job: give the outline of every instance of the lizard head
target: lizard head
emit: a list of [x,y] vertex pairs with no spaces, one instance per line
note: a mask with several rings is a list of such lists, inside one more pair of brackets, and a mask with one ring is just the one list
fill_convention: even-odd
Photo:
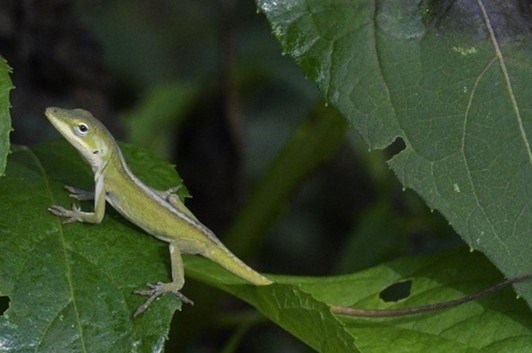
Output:
[[45,114],[49,120],[60,133],[65,137],[68,142],[74,146],[94,170],[100,170],[104,167],[111,156],[116,143],[110,133],[101,122],[94,117],[91,113],[85,110],[81,109],[68,110],[54,107],[50,107],[45,110]]

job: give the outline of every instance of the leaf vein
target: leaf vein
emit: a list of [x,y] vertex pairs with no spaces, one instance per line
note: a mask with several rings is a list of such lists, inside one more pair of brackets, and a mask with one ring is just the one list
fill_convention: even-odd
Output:
[[[478,197],[478,193],[475,186],[468,161],[468,158],[465,152],[466,150],[466,138],[468,126],[468,119],[471,107],[479,84],[484,75],[496,60],[496,57],[489,62],[476,79],[470,95],[468,103],[464,115],[464,121],[462,129],[461,150],[462,157],[464,162],[468,181],[469,181],[476,204],[486,219],[495,237],[502,246],[510,259],[512,258],[508,248],[504,241],[499,237],[491,220],[488,216]],[[468,222],[471,215],[468,217]]]
[[[72,271],[69,260],[67,252],[64,234],[63,230],[63,226],[60,220],[56,220],[59,224],[59,228],[60,240],[67,273],[66,272],[66,277],[69,288],[70,295],[70,299],[73,305],[76,319],[76,323],[79,329],[80,339],[82,351],[86,353],[88,352],[85,342],[84,335],[79,314],[79,310],[75,298],[74,289],[72,281]],[[51,202],[54,203],[54,199],[51,191],[50,182],[46,170],[37,156],[28,148],[29,153],[35,161],[36,165],[42,173],[48,195]]]
[[496,37],[495,33],[488,15],[482,0],[477,0],[480,8],[490,36],[490,38],[493,44],[496,56],[503,74],[505,82],[509,95],[514,112],[516,117],[520,132],[521,137],[526,148],[530,165],[532,165],[532,151],[526,132],[524,128],[522,116],[514,94],[512,85],[504,59]]

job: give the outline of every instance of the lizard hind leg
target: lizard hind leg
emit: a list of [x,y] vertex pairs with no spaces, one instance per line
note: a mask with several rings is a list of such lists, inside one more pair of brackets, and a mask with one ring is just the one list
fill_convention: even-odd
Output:
[[159,196],[175,209],[186,214],[188,216],[197,221],[197,219],[194,214],[190,211],[180,199],[176,192],[183,186],[176,186],[164,191],[153,189],[151,190]]
[[173,293],[184,303],[192,305],[195,303],[178,291],[184,286],[184,271],[181,254],[176,244],[170,242],[169,246],[171,258],[172,276],[172,282],[166,283],[159,282],[156,284],[147,284],[149,289],[133,292],[139,295],[148,296],[148,298],[142,305],[138,307],[133,316],[136,317],[144,312],[149,307],[152,302],[160,296],[166,293]]

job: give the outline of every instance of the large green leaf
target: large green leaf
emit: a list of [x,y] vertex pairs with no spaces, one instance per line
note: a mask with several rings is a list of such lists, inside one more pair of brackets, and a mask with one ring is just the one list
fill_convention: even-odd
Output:
[[13,87],[9,75],[11,69],[0,55],[0,177],[4,174],[7,156],[9,152],[9,134],[12,130],[9,110],[10,109],[9,92]]
[[[10,157],[6,176],[0,184],[0,215],[0,294],[10,298],[9,307],[0,318],[0,352],[162,352],[172,313],[181,306],[171,295],[158,300],[139,318],[133,319],[131,313],[144,299],[131,293],[148,282],[169,281],[169,261],[167,245],[148,236],[110,209],[100,225],[64,224],[48,212],[47,207],[52,204],[68,205],[70,201],[62,184],[72,184],[89,189],[93,184],[91,171],[67,142],[42,145],[36,148],[18,148]],[[500,275],[480,254],[461,251],[434,257],[421,257],[400,260],[348,276],[325,278],[308,278],[272,276],[278,283],[265,287],[253,287],[209,261],[198,257],[185,257],[186,275],[216,286],[249,302],[269,318],[320,352],[386,352],[391,346],[411,352],[481,352],[490,351],[521,352],[532,344],[532,318],[523,300],[517,300],[509,289],[491,297],[444,312],[396,319],[366,319],[340,318],[330,312],[328,304],[373,308],[377,307],[410,306],[451,299],[483,288],[500,280]],[[124,150],[131,167],[140,178],[159,189],[182,184],[171,165],[156,160],[145,152],[125,146]],[[388,286],[402,280],[412,280],[412,294],[399,303],[384,303],[378,294]],[[82,204],[89,210],[91,204]]]
[[[258,0],[258,5],[267,16],[284,50],[296,60],[309,78],[316,82],[325,98],[342,112],[372,148],[383,148],[400,137],[406,147],[391,160],[390,164],[403,184],[419,193],[430,207],[441,212],[472,249],[481,250],[508,278],[532,272],[532,162],[531,142],[532,130],[532,69],[530,62],[532,47],[529,11],[518,1],[478,0],[457,1],[281,0]],[[532,306],[532,283],[518,285],[518,291]]]
[[128,136],[127,140],[131,143],[149,149],[157,155],[163,157],[170,157],[172,148],[172,142],[175,138],[174,134],[180,122],[184,120],[187,110],[195,99],[198,91],[192,84],[179,82],[163,83],[149,89],[141,101],[132,109],[123,115],[123,119]]
[[[71,201],[61,185],[72,184],[89,189],[94,186],[90,171],[74,150],[65,143],[43,145],[36,149],[20,148],[10,156],[6,176],[0,184],[0,193],[3,201],[0,206],[0,293],[10,296],[9,308],[0,319],[0,352],[160,352],[163,348],[171,317],[180,302],[169,299],[165,305],[157,305],[141,320],[132,320],[131,313],[143,300],[131,292],[143,287],[145,283],[168,279],[167,263],[158,243],[149,241],[114,212],[110,212],[102,224],[97,226],[82,224],[61,224],[62,220],[52,216],[46,209],[52,204],[70,205]],[[154,172],[159,180],[157,187],[162,187],[178,182],[172,167],[168,163],[155,162],[146,153],[127,149],[127,156],[138,161],[133,167],[143,166],[143,178]]]
[[401,301],[400,306],[413,306],[442,301],[476,291],[500,280],[495,268],[481,255],[462,250],[435,256],[405,258],[351,275],[325,278],[302,278],[275,276],[277,284],[267,287],[260,287],[229,285],[230,278],[220,284],[220,277],[211,275],[216,272],[215,265],[199,258],[189,259],[187,268],[189,275],[203,280],[221,288],[249,302],[270,319],[296,336],[319,352],[341,352],[388,353],[392,346],[394,352],[422,353],[427,352],[445,353],[478,352],[523,352],[532,345],[532,318],[524,302],[516,300],[511,290],[450,310],[423,315],[388,319],[343,318],[332,315],[324,303],[369,308],[387,308],[398,305],[393,302],[385,302],[379,297],[379,293],[391,285],[408,279],[412,279],[412,288],[407,300]]

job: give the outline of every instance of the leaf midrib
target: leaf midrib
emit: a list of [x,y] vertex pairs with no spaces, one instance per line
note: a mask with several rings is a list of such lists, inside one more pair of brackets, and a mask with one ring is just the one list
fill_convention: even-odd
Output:
[[515,112],[517,122],[519,127],[520,133],[528,155],[529,164],[532,165],[532,151],[526,132],[524,128],[523,121],[517,101],[513,92],[513,88],[503,56],[490,20],[482,0],[476,0],[481,10],[483,18],[486,24],[487,29],[495,51],[495,54],[500,65],[511,102],[513,111]]
[[[70,297],[75,312],[76,324],[78,328],[81,346],[83,353],[89,353],[86,347],[84,335],[80,319],[78,306],[75,298],[75,294],[72,279],[72,271],[69,258],[63,228],[64,230],[63,224],[60,219],[56,218],[56,222],[58,223],[60,241],[66,270],[66,277],[69,289]],[[55,200],[50,186],[50,181],[47,173],[39,158],[36,155],[30,148],[25,149],[34,160],[43,177],[46,187],[46,191],[51,202],[50,205],[55,204]]]

